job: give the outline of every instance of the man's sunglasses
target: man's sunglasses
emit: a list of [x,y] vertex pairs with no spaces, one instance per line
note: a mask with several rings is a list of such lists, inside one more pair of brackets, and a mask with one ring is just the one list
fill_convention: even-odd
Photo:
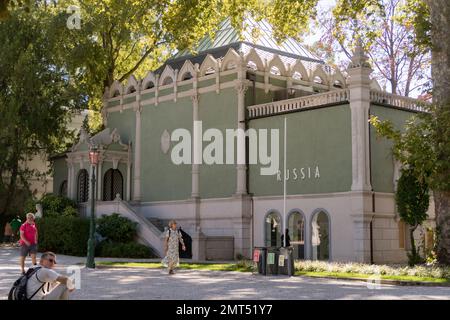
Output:
[[54,264],[56,264],[56,260],[52,259],[47,259],[48,261]]

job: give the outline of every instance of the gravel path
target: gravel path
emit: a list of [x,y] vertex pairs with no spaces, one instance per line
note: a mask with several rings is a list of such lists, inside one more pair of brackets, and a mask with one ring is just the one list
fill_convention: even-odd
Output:
[[[71,299],[174,299],[180,300],[201,299],[390,299],[445,299],[450,300],[450,287],[395,286],[391,285],[383,285],[378,289],[368,289],[366,282],[326,279],[318,279],[303,277],[269,276],[252,275],[251,273],[208,271],[179,270],[174,276],[167,276],[164,270],[158,269],[128,268],[101,268],[93,270],[81,267],[81,288],[71,295]],[[19,275],[18,260],[18,248],[0,248],[0,299],[6,299],[11,285]],[[58,255],[57,272],[66,273],[67,267],[86,262],[84,258]],[[95,259],[105,261],[118,259]]]

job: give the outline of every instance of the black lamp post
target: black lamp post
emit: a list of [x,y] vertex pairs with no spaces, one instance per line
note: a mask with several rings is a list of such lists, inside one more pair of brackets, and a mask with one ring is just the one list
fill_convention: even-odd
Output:
[[87,255],[86,268],[95,268],[95,234],[95,185],[96,181],[95,176],[95,172],[99,159],[99,153],[97,148],[95,145],[91,147],[89,154],[89,159],[92,167],[91,190],[92,190],[91,197],[91,209],[90,230],[90,234],[88,242]]

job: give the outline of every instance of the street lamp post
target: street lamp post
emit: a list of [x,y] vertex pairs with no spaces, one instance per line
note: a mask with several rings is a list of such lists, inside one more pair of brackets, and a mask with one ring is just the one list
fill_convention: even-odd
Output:
[[88,242],[87,255],[86,268],[95,268],[95,226],[95,183],[96,185],[95,173],[96,167],[98,163],[99,158],[99,154],[98,150],[96,146],[92,146],[89,153],[89,158],[92,168],[91,188],[92,192],[91,195],[91,206],[90,233]]

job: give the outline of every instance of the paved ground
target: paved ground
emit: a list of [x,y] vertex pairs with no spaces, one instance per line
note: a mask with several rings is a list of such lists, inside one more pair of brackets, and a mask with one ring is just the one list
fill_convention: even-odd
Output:
[[[306,278],[306,277],[266,276],[254,275],[250,273],[180,270],[173,276],[167,276],[165,272],[159,269],[121,268],[104,268],[91,270],[81,268],[81,289],[76,291],[71,295],[71,299],[194,299],[390,299],[450,299],[450,287],[430,287],[381,285],[381,289],[368,289],[366,282]],[[19,275],[18,262],[18,249],[0,248],[0,299],[6,299],[10,286]],[[84,258],[64,256],[60,255],[57,259],[58,263],[57,271],[64,274],[69,266],[85,262]]]

